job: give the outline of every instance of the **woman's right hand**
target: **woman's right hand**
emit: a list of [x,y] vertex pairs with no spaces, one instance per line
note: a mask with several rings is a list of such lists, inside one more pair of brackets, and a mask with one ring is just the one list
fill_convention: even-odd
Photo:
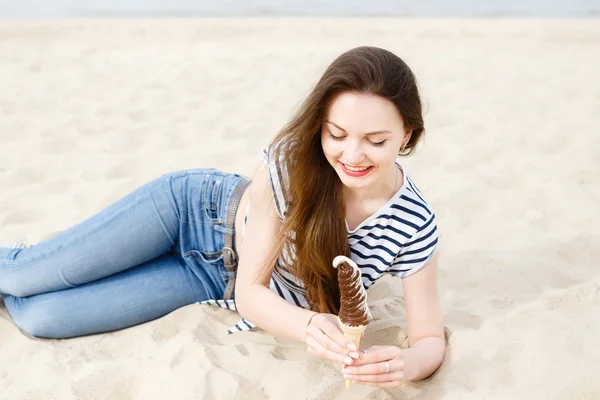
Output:
[[331,314],[319,313],[312,317],[307,327],[306,336],[306,343],[310,352],[330,361],[338,362],[344,365],[351,365],[353,360],[358,358],[358,350],[352,341],[344,336],[338,321],[338,316]]

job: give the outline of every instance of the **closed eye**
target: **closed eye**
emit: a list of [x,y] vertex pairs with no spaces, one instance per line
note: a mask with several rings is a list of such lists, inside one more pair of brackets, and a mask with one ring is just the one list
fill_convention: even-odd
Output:
[[339,141],[343,140],[346,137],[339,137],[332,134],[330,130],[329,133],[330,137],[334,140]]
[[[331,131],[328,131],[331,138],[336,141],[341,141],[345,139],[345,136],[336,136],[331,133]],[[376,147],[380,147],[384,145],[387,140],[384,140],[380,142],[373,142],[369,140],[369,143]]]

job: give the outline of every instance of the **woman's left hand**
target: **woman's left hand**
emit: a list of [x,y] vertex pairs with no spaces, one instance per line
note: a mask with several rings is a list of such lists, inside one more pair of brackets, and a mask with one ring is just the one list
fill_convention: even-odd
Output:
[[405,361],[401,349],[394,346],[374,346],[360,352],[358,359],[352,361],[352,365],[348,365],[344,367],[343,371],[345,379],[352,379],[354,383],[383,388],[394,388],[399,386],[405,379]]

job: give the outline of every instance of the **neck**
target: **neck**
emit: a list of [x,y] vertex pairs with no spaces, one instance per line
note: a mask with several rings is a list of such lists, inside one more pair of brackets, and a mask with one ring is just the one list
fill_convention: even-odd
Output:
[[352,202],[362,202],[377,198],[385,197],[387,199],[391,198],[397,191],[402,183],[400,183],[398,167],[394,163],[390,169],[376,182],[372,185],[368,187],[359,189],[344,187],[344,195],[346,199]]

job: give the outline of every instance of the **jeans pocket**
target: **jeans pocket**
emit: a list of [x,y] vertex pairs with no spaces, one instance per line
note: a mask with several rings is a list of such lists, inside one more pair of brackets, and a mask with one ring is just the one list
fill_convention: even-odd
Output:
[[213,253],[210,253],[197,250],[190,250],[183,253],[183,258],[190,257],[197,259],[200,263],[209,264],[209,267],[213,267],[219,270],[220,278],[226,283],[228,279],[228,275],[223,263],[223,255],[221,251]]
[[208,253],[196,250],[192,250],[185,252],[183,255],[184,257],[188,256],[192,256],[198,258],[204,262],[210,264],[215,263],[223,259],[223,255],[221,251],[214,253]]
[[223,224],[224,221],[222,215],[221,217],[222,212],[220,204],[222,199],[223,183],[224,177],[217,175],[212,179],[208,179],[203,182],[201,193],[200,195],[202,200],[202,210],[206,219],[213,225],[219,224]]

